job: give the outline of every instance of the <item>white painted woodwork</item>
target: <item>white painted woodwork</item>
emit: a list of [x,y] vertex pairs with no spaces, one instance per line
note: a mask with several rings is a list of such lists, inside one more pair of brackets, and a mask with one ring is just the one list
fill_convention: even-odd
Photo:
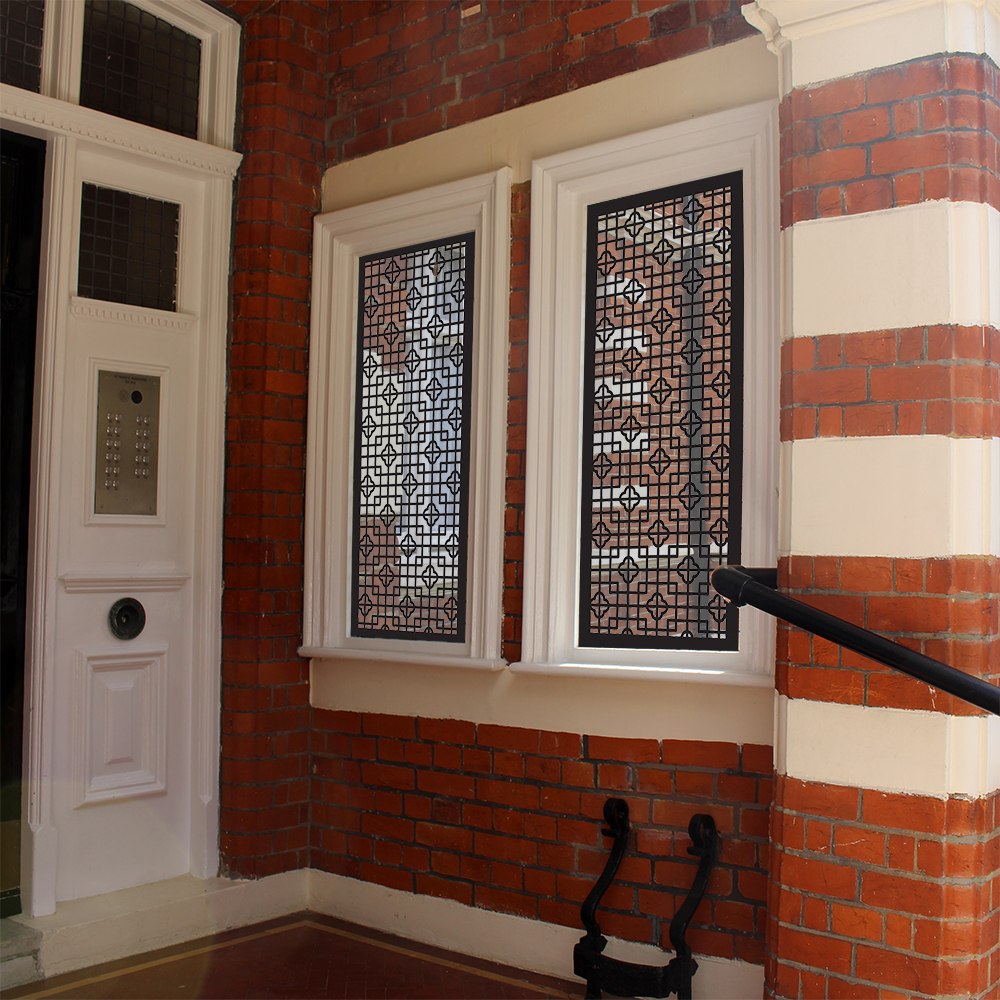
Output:
[[[24,813],[22,828],[22,906],[34,916],[53,912],[58,902],[181,875],[212,876],[218,868],[219,675],[221,640],[221,540],[224,444],[225,364],[232,180],[241,158],[231,148],[238,50],[239,25],[206,6],[147,0],[141,4],[188,28],[201,22],[206,109],[203,138],[220,142],[214,146],[73,105],[82,27],[81,4],[48,4],[41,95],[6,86],[0,93],[2,126],[47,140],[33,439],[33,482],[26,670]],[[81,187],[86,181],[181,205],[177,313],[92,301],[76,295]],[[161,376],[159,492],[155,517],[93,514],[97,370],[102,368]],[[115,598],[139,594],[148,615],[143,635],[129,643],[113,638],[106,620]]]
[[106,646],[94,651],[77,650],[74,698],[74,788],[76,805],[162,793],[166,791],[167,694],[168,650],[164,647],[130,646],[111,652]]
[[739,651],[730,652],[585,648],[578,645],[580,486],[586,213],[590,204],[734,170],[743,170],[745,239],[743,563],[752,566],[774,565],[777,545],[777,267],[777,108],[772,101],[612,140],[535,162],[532,181],[531,257],[522,660],[510,669],[563,675],[594,673],[617,677],[770,685],[773,668],[774,621],[751,608],[741,610]]
[[[509,298],[510,168],[363,206],[317,216],[314,226],[312,310],[311,314],[305,524],[304,640],[302,656],[370,661],[390,660],[418,664],[450,664],[489,670],[500,669],[505,490],[506,400]],[[472,231],[476,233],[472,363],[466,377],[473,379],[470,460],[466,638],[464,643],[354,637],[350,633],[354,404],[356,361],[358,265],[359,257]]]

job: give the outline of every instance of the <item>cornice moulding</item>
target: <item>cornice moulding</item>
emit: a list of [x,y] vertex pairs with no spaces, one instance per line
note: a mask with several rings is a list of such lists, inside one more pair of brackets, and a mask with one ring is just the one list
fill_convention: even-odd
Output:
[[184,333],[189,332],[197,321],[197,316],[185,313],[178,313],[132,306],[122,303],[106,302],[72,295],[70,308],[73,315],[80,318],[93,319],[103,322],[118,322],[155,328]]
[[208,173],[230,178],[234,176],[242,158],[241,154],[112,116],[18,88],[5,85],[0,92],[0,115],[7,124],[21,124],[32,132],[54,133],[68,137],[91,141],[141,155],[169,161]]
[[1000,0],[853,0],[758,0],[741,8],[745,19],[765,36],[769,49],[777,55],[782,96],[794,89],[942,53],[981,53],[1000,63]]

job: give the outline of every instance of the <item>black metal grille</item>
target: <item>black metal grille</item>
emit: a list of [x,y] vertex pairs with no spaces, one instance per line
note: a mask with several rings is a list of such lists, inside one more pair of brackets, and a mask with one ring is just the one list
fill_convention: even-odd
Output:
[[464,642],[470,409],[474,234],[466,234],[361,259],[359,279],[356,412],[355,416],[353,634]]
[[651,648],[737,649],[739,616],[711,589],[709,571],[718,564],[739,561],[742,476],[743,284],[742,174],[734,173],[591,206],[588,218],[585,373],[584,378],[580,646]]
[[0,82],[35,92],[40,92],[41,61],[44,13],[44,0],[0,0]]
[[197,138],[201,50],[200,39],[134,5],[118,0],[86,0],[82,57],[80,104],[116,116],[193,138]]
[[179,205],[91,184],[83,184],[78,282],[78,295],[85,297],[171,311],[176,311]]

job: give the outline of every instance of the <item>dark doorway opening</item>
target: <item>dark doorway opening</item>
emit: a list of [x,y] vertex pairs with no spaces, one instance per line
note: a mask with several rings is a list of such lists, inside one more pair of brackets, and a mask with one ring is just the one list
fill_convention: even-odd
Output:
[[20,842],[22,743],[24,708],[24,660],[25,654],[32,414],[38,286],[45,159],[45,141],[5,131],[0,134],[0,340],[0,509],[0,672],[2,676],[0,769],[0,917],[20,913]]

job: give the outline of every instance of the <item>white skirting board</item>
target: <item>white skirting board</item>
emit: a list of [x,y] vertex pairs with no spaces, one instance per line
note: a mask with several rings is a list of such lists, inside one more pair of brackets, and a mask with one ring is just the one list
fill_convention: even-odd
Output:
[[[312,869],[309,873],[309,909],[430,945],[548,975],[574,980],[572,955],[573,947],[583,934],[583,928],[576,929],[467,906],[452,900],[414,894]],[[763,995],[763,967],[739,961],[697,956],[699,967],[693,982],[693,997],[697,1000],[755,1000]],[[664,965],[674,956],[655,947],[609,938],[606,954],[625,961]]]
[[[308,909],[433,946],[550,975],[573,979],[572,950],[583,931],[472,907],[451,900],[419,895],[307,868],[250,881],[220,879],[199,880],[190,875],[93,897],[60,903],[54,915],[37,918],[13,918],[43,933],[39,961],[43,975],[48,977]],[[757,1000],[763,993],[763,967],[743,962],[699,956],[693,991],[695,1000]],[[610,938],[607,953],[624,961],[664,965],[673,955],[650,945],[641,945]]]

